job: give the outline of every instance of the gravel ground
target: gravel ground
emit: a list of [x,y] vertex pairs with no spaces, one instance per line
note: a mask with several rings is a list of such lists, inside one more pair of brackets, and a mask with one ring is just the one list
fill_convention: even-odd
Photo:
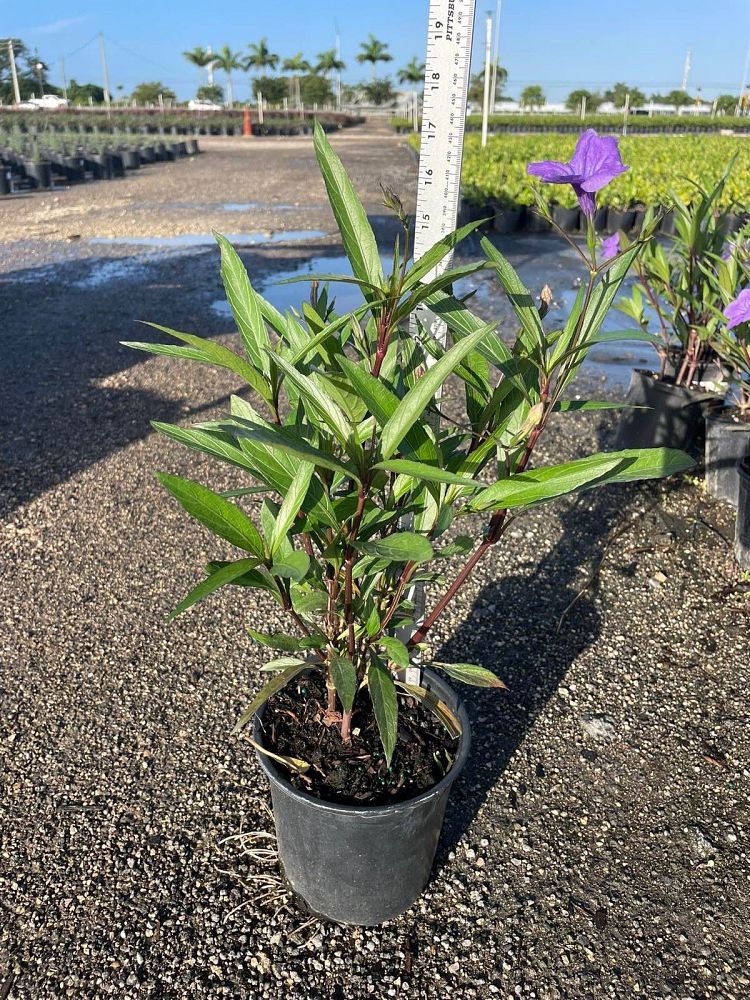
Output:
[[[332,229],[307,141],[214,140],[210,156],[157,168],[122,183],[63,192],[49,210],[41,197],[2,205],[7,243],[0,253],[3,399],[2,566],[0,660],[0,998],[195,998],[534,997],[542,1000],[746,998],[750,993],[746,956],[748,913],[748,587],[738,583],[730,556],[731,510],[705,496],[698,480],[586,495],[519,519],[432,636],[436,658],[474,659],[498,671],[510,689],[501,693],[465,691],[475,734],[471,762],[452,797],[433,879],[413,910],[383,927],[363,930],[308,921],[279,883],[272,840],[235,837],[240,831],[271,832],[267,792],[249,748],[227,734],[257,685],[261,654],[243,639],[243,624],[259,616],[270,630],[283,622],[263,597],[225,592],[166,627],[163,614],[193,585],[200,563],[224,551],[167,500],[151,474],[157,468],[231,487],[236,476],[149,433],[148,419],[187,420],[212,415],[236,386],[230,376],[126,352],[116,342],[133,338],[136,317],[219,336],[231,327],[210,309],[219,292],[215,253],[208,249],[150,254],[87,243],[87,237],[208,232],[219,210],[199,206],[247,200],[311,204],[300,217],[281,208],[227,230]],[[414,164],[401,143],[381,133],[351,132],[335,140],[374,214],[380,177],[404,192],[413,188]],[[609,442],[614,421],[585,413],[553,425],[538,460],[561,460]],[[251,271],[262,276],[341,249],[332,238],[242,251]]]

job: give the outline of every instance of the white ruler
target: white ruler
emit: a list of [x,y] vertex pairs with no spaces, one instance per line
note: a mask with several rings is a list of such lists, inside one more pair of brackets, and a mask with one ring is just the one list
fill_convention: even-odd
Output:
[[[475,0],[430,0],[429,6],[418,180],[413,256],[416,261],[441,238],[456,229],[460,195],[460,184],[467,97],[470,73]],[[423,307],[418,307],[419,320],[441,344],[446,344],[446,327]],[[411,589],[410,596],[415,605],[415,619],[420,620],[424,613],[424,587],[418,585]],[[453,255],[451,251],[423,280],[432,280],[450,267]],[[407,683],[419,684],[420,668],[411,667],[406,670]],[[416,318],[411,318],[411,333],[417,337]]]

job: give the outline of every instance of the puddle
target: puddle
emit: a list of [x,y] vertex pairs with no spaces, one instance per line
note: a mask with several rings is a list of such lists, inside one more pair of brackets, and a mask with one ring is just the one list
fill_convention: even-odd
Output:
[[[590,352],[581,370],[590,378],[605,382],[609,388],[627,389],[633,367],[653,367],[655,354],[646,343],[619,341],[595,346]],[[302,282],[284,285],[277,283],[288,278],[317,273],[351,274],[348,259],[344,255],[315,257],[296,268],[281,272],[258,283],[258,291],[281,312],[293,308],[298,311],[309,292],[309,286]],[[457,282],[456,294],[464,295],[473,290],[478,312],[485,316],[498,315],[502,328],[513,328],[512,313],[496,281],[486,273]],[[569,268],[559,262],[551,262],[558,290],[550,314],[557,322],[562,322],[572,308],[577,292],[573,282],[578,273],[575,266]],[[329,288],[338,313],[350,311],[362,304],[363,298],[358,286],[339,282],[329,282]],[[536,277],[540,262],[529,259],[511,262],[517,265],[520,276],[531,288],[543,287]],[[612,309],[603,326],[604,330],[622,329],[633,324],[622,314]],[[231,311],[225,299],[221,298],[211,304],[212,312],[224,318],[231,318]],[[390,269],[392,257],[382,256],[384,269]]]
[[[167,248],[185,248],[217,245],[214,237],[209,234],[186,234],[168,237],[134,237],[128,236],[91,238],[87,242],[93,245],[119,245]],[[315,230],[291,230],[287,231],[252,232],[248,233],[229,233],[223,235],[235,246],[266,244],[318,239],[329,235],[323,231]]]
[[293,204],[283,204],[252,202],[245,202],[243,203],[224,203],[218,206],[223,211],[229,212],[258,211],[273,212],[278,211],[282,212],[309,209],[317,207],[313,205]]

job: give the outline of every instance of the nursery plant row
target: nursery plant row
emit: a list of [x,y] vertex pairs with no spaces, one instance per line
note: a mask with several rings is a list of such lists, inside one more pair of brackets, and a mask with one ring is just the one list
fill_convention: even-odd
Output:
[[138,169],[143,165],[169,161],[197,154],[199,150],[197,138],[188,138],[165,141],[158,137],[135,142],[132,135],[116,131],[105,135],[70,132],[51,132],[39,137],[32,137],[15,129],[8,133],[0,133],[0,195],[10,194],[21,188],[46,189],[56,184],[68,184],[101,179],[111,179],[124,176],[125,172]]
[[[683,202],[692,203],[697,196],[696,182],[710,190],[734,157],[734,166],[720,194],[716,208],[728,213],[727,223],[735,229],[747,215],[750,186],[750,148],[745,141],[726,136],[628,138],[620,140],[621,153],[631,169],[617,177],[598,196],[595,223],[597,230],[628,231],[639,228],[646,208],[669,206],[675,193]],[[478,136],[471,135],[466,138],[462,175],[462,187],[467,218],[494,218],[497,230],[507,232],[522,227],[540,230],[550,227],[532,210],[536,180],[527,173],[526,165],[533,156],[543,160],[567,161],[572,154],[575,140],[564,136],[513,136],[493,137],[483,149]],[[571,187],[559,184],[554,191],[554,221],[567,231],[575,231],[583,221],[575,193]],[[664,231],[672,232],[673,216],[668,211],[662,222]],[[413,148],[418,149],[418,136],[410,138]]]
[[[619,114],[588,114],[583,122],[575,115],[537,114],[515,115],[489,115],[488,125],[490,134],[503,133],[537,134],[547,132],[577,135],[588,128],[594,128],[601,133],[622,133],[623,116]],[[750,133],[750,118],[730,116],[703,118],[673,115],[630,115],[627,124],[628,133],[640,135],[719,133],[725,131],[744,134]],[[391,124],[398,133],[412,133],[412,120],[405,118],[393,118]],[[482,115],[468,115],[466,121],[466,132],[481,132]]]
[[[134,134],[191,135],[239,135],[243,133],[244,111],[197,112],[164,113],[147,110],[129,110],[113,111],[111,117],[85,111],[21,112],[0,108],[0,129],[18,128],[31,134],[41,134],[50,131],[80,131],[90,134],[108,134],[114,131]],[[353,116],[327,112],[317,116],[313,112],[295,113],[279,111],[266,112],[263,123],[259,124],[257,112],[254,108],[251,112],[251,127],[254,135],[288,135],[311,134],[314,122],[318,119],[325,132],[360,124],[364,119]]]

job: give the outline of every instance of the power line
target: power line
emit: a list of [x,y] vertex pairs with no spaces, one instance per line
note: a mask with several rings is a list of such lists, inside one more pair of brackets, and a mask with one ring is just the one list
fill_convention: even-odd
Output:
[[72,57],[81,51],[93,42],[97,41],[98,35],[94,34],[88,41],[72,52],[65,55],[64,58],[68,59]]

